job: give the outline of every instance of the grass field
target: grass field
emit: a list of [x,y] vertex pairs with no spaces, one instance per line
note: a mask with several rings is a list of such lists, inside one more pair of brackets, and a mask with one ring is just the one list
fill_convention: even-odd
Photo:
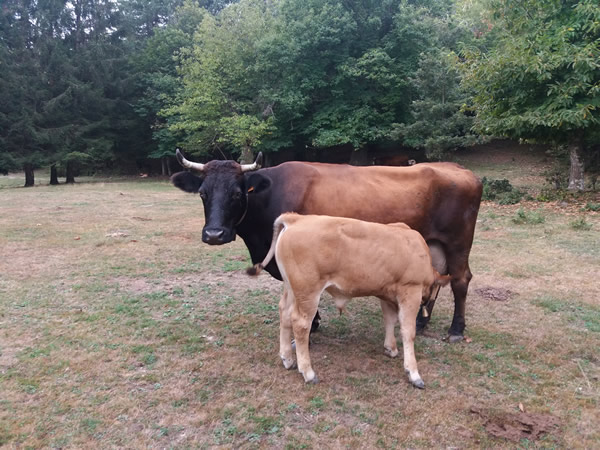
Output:
[[[391,360],[383,355],[383,327],[378,301],[371,298],[353,300],[342,317],[326,297],[321,304],[322,323],[310,352],[321,384],[305,386],[298,372],[284,370],[278,356],[278,301],[281,285],[266,275],[251,279],[243,273],[250,261],[242,241],[216,248],[200,242],[203,216],[200,199],[172,188],[167,181],[143,180],[0,189],[0,446],[24,448],[57,447],[75,448],[140,447],[173,448],[233,447],[254,448],[464,448],[489,447],[600,448],[600,214],[575,204],[532,203],[510,206],[482,205],[471,260],[473,278],[467,304],[467,341],[455,345],[443,342],[453,309],[449,287],[442,291],[427,332],[416,340],[417,361],[427,389],[419,392],[406,381],[401,358]],[[15,184],[2,176],[0,183]]]

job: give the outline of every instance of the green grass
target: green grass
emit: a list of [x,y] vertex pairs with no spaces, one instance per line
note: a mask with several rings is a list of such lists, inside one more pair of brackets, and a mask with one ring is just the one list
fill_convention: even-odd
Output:
[[555,314],[559,313],[564,320],[572,325],[577,324],[578,329],[582,325],[588,330],[596,333],[600,333],[600,307],[596,306],[570,302],[550,296],[544,296],[533,300],[533,304],[542,308],[547,313]]

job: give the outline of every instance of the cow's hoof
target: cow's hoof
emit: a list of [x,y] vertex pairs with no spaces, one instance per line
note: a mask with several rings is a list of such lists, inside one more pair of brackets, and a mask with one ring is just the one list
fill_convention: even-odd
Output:
[[392,358],[394,358],[398,356],[399,352],[397,349],[393,350],[389,348],[385,347],[384,348],[384,354],[389,357]]
[[425,384],[421,378],[416,379],[418,380],[412,381],[411,380],[411,384],[415,387],[419,389],[425,389]]
[[456,343],[460,342],[464,340],[464,336],[462,335],[449,335],[447,339],[449,343]]
[[417,334],[419,334],[423,332],[427,326],[428,323],[430,319],[429,317],[425,318],[418,316],[416,322],[416,330]]

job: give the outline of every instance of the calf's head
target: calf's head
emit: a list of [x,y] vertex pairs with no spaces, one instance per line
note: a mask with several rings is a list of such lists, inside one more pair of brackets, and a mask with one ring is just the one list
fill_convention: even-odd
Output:
[[182,166],[199,173],[199,176],[187,171],[174,174],[171,178],[172,184],[186,192],[198,193],[203,201],[205,216],[205,224],[202,231],[202,241],[211,245],[219,245],[234,241],[236,233],[236,226],[244,219],[248,205],[248,191],[253,189],[247,185],[245,173],[258,170],[262,163],[262,152],[258,155],[256,161],[252,164],[241,165],[234,161],[221,161],[215,160],[204,164],[188,161],[177,148],[176,156]]

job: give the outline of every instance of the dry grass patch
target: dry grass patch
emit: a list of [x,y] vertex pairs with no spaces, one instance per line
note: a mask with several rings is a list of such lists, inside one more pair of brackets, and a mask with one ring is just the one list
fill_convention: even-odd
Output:
[[[428,389],[422,393],[406,383],[401,359],[392,360],[383,356],[383,327],[378,302],[371,298],[353,300],[343,317],[326,297],[321,304],[322,326],[313,338],[311,356],[322,383],[306,387],[297,371],[284,371],[278,356],[278,302],[281,284],[265,275],[250,279],[242,271],[250,262],[241,241],[220,248],[200,244],[202,213],[199,199],[182,194],[164,182],[144,181],[1,190],[0,243],[4,255],[0,262],[0,444],[13,447],[277,447],[281,448],[368,447],[492,447],[521,446],[594,448],[600,445],[598,430],[600,315],[597,276],[599,215],[592,211],[582,213],[592,229],[576,231],[568,223],[573,219],[551,206],[533,206],[546,218],[543,224],[516,224],[511,220],[519,207],[482,206],[472,257],[473,282],[467,306],[468,343],[452,345],[442,341],[454,310],[449,289],[442,292],[426,335],[416,338],[417,360]],[[487,424],[499,417],[526,420],[525,413],[554,417],[558,423],[514,442],[489,432]],[[472,407],[486,414],[473,414]]]

